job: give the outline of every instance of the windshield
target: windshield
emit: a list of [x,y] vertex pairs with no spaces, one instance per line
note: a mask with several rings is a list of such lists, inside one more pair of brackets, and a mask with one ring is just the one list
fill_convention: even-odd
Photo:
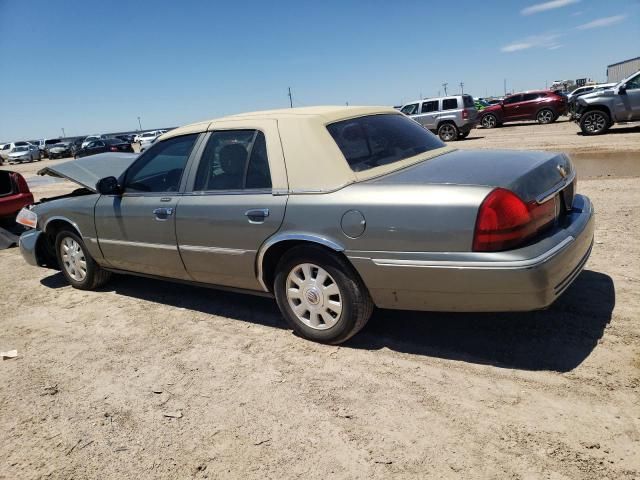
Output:
[[45,140],[45,145],[52,145],[60,143],[60,139],[56,139],[52,140]]
[[445,146],[443,142],[416,122],[403,115],[393,114],[381,114],[368,116],[336,122],[326,126],[329,132],[337,144],[353,171],[362,171],[403,160],[416,155]]
[[156,133],[145,133],[141,135],[143,136],[141,137],[146,138],[151,138],[156,136]]
[[14,152],[21,152],[28,151],[28,147],[22,146],[18,146],[13,149]]

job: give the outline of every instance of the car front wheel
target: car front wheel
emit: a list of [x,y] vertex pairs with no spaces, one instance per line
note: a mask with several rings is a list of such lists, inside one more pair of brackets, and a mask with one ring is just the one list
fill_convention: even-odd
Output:
[[281,311],[287,322],[296,333],[303,337],[320,343],[339,344],[349,339],[364,327],[373,312],[373,303],[366,288],[356,272],[347,261],[327,251],[321,247],[311,246],[301,246],[292,249],[285,254],[278,264],[274,285],[276,300]]
[[494,114],[488,114],[484,116],[483,117],[481,121],[481,125],[485,128],[489,129],[494,128],[498,125],[497,118]]
[[62,230],[57,234],[55,244],[58,263],[67,281],[75,288],[83,290],[93,290],[105,284],[111,278],[111,273],[101,268],[93,259],[87,251],[83,241],[77,234],[69,230]]
[[536,117],[538,123],[541,124],[547,124],[551,123],[555,120],[555,116],[553,111],[549,109],[544,109],[540,111],[539,111]]
[[599,110],[596,110],[585,113],[580,120],[580,126],[584,135],[596,135],[604,133],[610,126],[610,118],[606,112]]

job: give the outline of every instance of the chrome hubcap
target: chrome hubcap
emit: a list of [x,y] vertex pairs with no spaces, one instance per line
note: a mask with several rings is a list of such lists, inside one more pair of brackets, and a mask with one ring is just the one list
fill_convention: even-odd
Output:
[[488,115],[483,118],[482,122],[483,126],[487,128],[491,128],[495,126],[496,122],[496,118],[492,115]]
[[552,119],[553,115],[551,111],[547,110],[542,110],[538,115],[538,121],[541,123],[550,123]]
[[306,263],[295,266],[288,275],[286,283],[286,294],[289,305],[299,321],[314,329],[323,330],[330,328],[339,321],[342,310],[342,296],[337,284],[328,272],[317,265]]
[[440,130],[442,139],[446,141],[449,141],[455,138],[455,130],[453,126],[446,124],[448,125],[443,125]]
[[70,277],[76,281],[83,281],[87,274],[87,268],[85,255],[79,243],[70,237],[65,237],[60,244],[60,251],[64,269]]
[[590,132],[596,132],[601,130],[605,127],[606,123],[604,116],[598,113],[593,113],[588,115],[584,122],[585,129]]

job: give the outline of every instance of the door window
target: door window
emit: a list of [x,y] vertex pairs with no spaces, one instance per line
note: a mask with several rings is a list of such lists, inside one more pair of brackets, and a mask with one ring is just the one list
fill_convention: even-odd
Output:
[[175,192],[179,190],[180,182],[184,169],[198,134],[192,134],[172,138],[155,144],[132,165],[127,172],[125,182],[125,192]]
[[637,76],[633,78],[626,82],[626,87],[628,90],[633,89],[639,89],[640,87],[640,75],[637,75]]
[[443,99],[443,105],[442,109],[445,110],[453,110],[458,108],[458,103],[457,98],[446,98],[448,99]]
[[523,95],[522,101],[530,101],[535,100],[541,96],[537,93],[529,93]]
[[253,130],[233,130],[231,131],[218,131],[211,134],[197,170],[194,186],[194,191],[210,191],[256,189],[271,189],[271,180],[268,162],[265,136],[261,131]]
[[413,115],[418,113],[418,104],[416,103],[417,104],[412,104],[404,106],[400,111],[406,115]]
[[521,101],[522,97],[521,95],[515,95],[504,99],[503,104],[506,105],[516,103]]
[[426,113],[438,111],[438,100],[423,102],[422,107],[421,113]]

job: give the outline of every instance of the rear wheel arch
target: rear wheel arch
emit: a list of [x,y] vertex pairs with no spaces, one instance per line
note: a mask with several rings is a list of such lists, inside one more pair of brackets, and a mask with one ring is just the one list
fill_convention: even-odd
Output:
[[611,125],[614,121],[614,118],[611,111],[608,106],[599,104],[595,105],[593,105],[586,107],[582,114],[583,115],[589,112],[598,110],[602,111],[608,115]]
[[324,238],[316,237],[309,235],[301,234],[299,235],[287,235],[281,238],[275,238],[266,242],[260,249],[257,256],[257,274],[258,280],[265,291],[273,293],[273,284],[278,263],[284,254],[295,247],[306,245],[324,248],[329,252],[342,258],[351,265],[351,263],[344,253],[344,248],[335,241]]

